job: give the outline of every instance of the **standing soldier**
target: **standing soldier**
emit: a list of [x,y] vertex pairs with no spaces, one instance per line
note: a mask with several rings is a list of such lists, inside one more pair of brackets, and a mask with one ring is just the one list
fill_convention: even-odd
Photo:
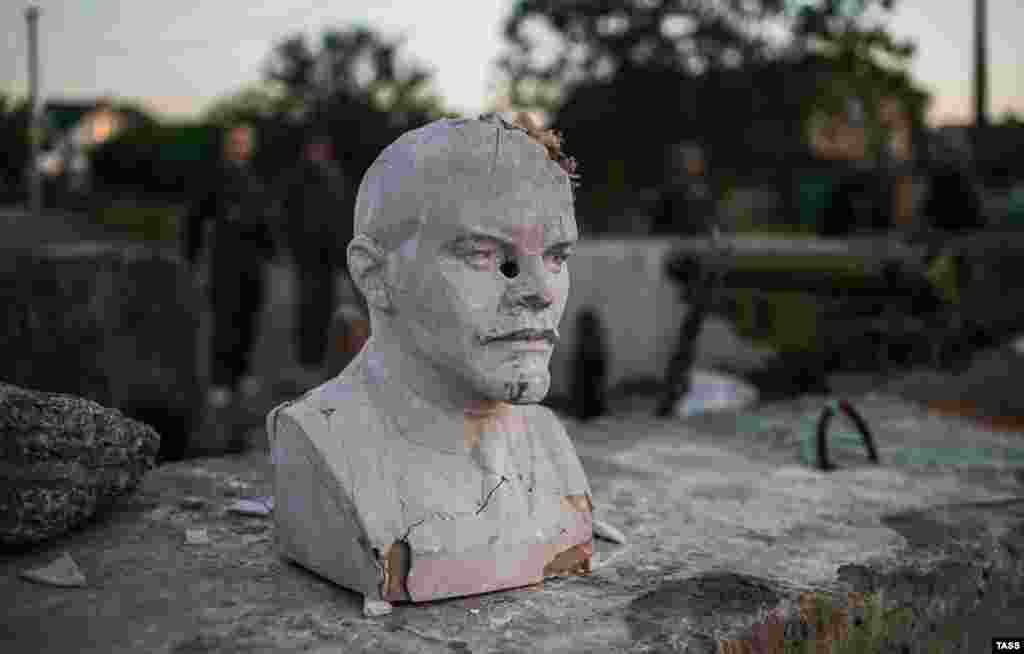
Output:
[[259,383],[250,373],[250,359],[255,339],[258,318],[264,303],[266,271],[264,263],[274,255],[274,243],[266,210],[267,204],[266,188],[254,171],[251,163],[254,146],[254,129],[245,123],[228,128],[224,133],[220,161],[196,196],[184,223],[184,255],[193,266],[201,248],[207,221],[213,222],[210,262],[210,299],[213,310],[213,330],[211,354],[211,385],[208,396],[208,406],[213,409],[222,409],[230,405],[238,389],[248,394],[256,392]]
[[335,160],[331,140],[325,133],[314,133],[305,143],[301,160],[287,180],[284,194],[285,240],[293,259],[298,283],[298,299],[296,307],[295,340],[298,361],[303,369],[302,379],[294,380],[305,386],[314,386],[323,381],[328,335],[336,297],[336,280],[339,272],[347,273],[345,250],[352,236],[352,194],[348,180]]
[[706,163],[703,149],[697,143],[679,143],[667,149],[667,180],[653,211],[652,235],[695,236],[704,233],[714,219],[715,201],[706,177]]

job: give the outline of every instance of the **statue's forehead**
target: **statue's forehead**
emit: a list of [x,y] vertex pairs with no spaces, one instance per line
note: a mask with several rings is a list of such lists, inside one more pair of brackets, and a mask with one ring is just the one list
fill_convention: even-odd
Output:
[[444,240],[469,235],[488,235],[526,247],[546,247],[556,243],[577,241],[578,235],[571,195],[568,191],[552,184],[536,185],[526,183],[504,194],[484,193],[444,194],[448,197],[434,207],[428,222],[432,224],[435,236]]
[[526,249],[545,248],[558,243],[574,243],[579,237],[574,217],[570,214],[552,215],[507,214],[449,215],[439,218],[435,224],[434,234],[442,240],[477,237],[488,237],[513,244]]

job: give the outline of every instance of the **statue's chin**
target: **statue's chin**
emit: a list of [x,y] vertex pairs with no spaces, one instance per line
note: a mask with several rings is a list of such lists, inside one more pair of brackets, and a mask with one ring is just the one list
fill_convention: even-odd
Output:
[[545,372],[544,374],[518,375],[511,377],[492,378],[487,380],[486,389],[486,395],[491,399],[514,404],[532,404],[540,402],[547,395],[550,385],[550,376]]

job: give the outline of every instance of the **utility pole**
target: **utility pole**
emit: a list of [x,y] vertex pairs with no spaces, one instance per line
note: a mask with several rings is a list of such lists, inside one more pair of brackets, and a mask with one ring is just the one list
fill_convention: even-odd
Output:
[[25,12],[28,30],[28,55],[29,101],[28,107],[29,117],[29,158],[28,163],[29,207],[30,211],[37,215],[41,212],[41,181],[38,166],[38,160],[40,144],[39,93],[38,22],[40,11],[38,7],[33,5],[27,8]]
[[975,30],[974,41],[975,50],[974,55],[974,90],[975,112],[975,127],[979,129],[985,128],[988,124],[988,90],[987,67],[987,0],[975,0],[974,7],[974,26]]
[[329,31],[322,36],[322,53],[323,61],[321,65],[325,72],[322,102],[320,112],[318,129],[322,129],[325,133],[329,133],[330,119],[330,107],[335,91],[335,70],[337,59],[337,51],[342,43],[337,33]]

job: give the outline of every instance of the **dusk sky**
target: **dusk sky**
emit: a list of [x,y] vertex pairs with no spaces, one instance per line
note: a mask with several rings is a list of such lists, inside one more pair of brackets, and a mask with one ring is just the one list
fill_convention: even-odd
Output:
[[[133,0],[39,0],[43,91],[45,98],[89,99],[104,95],[137,100],[165,115],[195,115],[213,100],[258,81],[271,46],[283,37],[302,31],[316,38],[324,27],[366,25],[392,36],[406,36],[405,56],[435,71],[435,87],[453,110],[471,115],[488,107],[488,82],[494,78],[493,63],[502,47],[501,26],[513,0],[469,0],[433,3],[416,0],[301,0],[269,2],[233,0],[160,2]],[[920,47],[911,71],[934,95],[930,118],[933,123],[961,122],[971,119],[972,17],[973,0],[900,0],[889,24],[895,35],[913,38]],[[1020,0],[989,0],[990,114],[997,119],[1010,110],[1024,116],[1024,47],[1019,46],[1024,20],[1024,3]],[[0,5],[0,90],[24,94],[27,87],[25,1],[11,0]]]

